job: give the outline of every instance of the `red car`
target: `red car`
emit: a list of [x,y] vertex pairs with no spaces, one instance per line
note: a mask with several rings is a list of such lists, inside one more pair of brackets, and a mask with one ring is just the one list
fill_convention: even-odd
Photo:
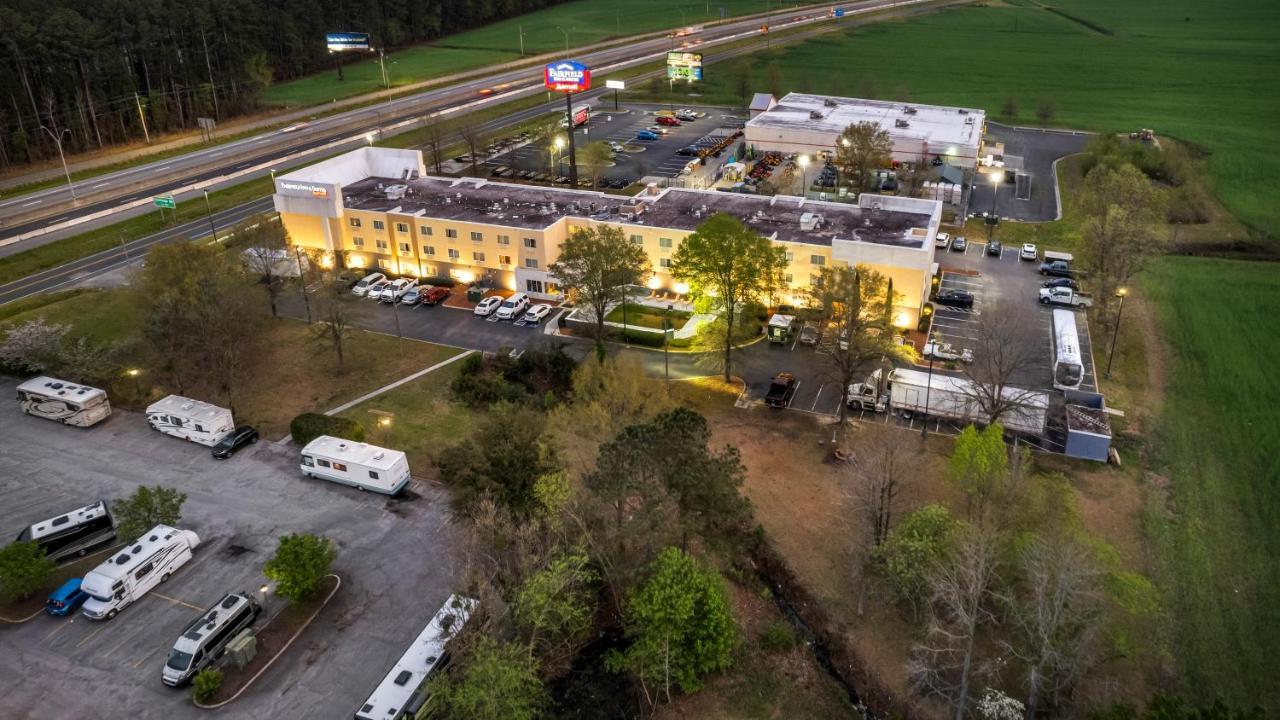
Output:
[[680,126],[681,122],[677,118],[669,116],[660,116],[656,118],[656,124],[670,126]]
[[422,304],[429,305],[435,305],[443,301],[450,296],[451,291],[448,287],[432,286],[422,296]]

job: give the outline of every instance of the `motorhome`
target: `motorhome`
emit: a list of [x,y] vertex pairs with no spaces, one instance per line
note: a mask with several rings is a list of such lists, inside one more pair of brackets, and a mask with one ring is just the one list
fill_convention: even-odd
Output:
[[83,614],[90,619],[112,619],[123,609],[161,583],[167,581],[169,577],[192,558],[193,551],[199,544],[200,540],[196,533],[163,525],[157,525],[129,546],[115,554],[85,576],[81,588],[90,595],[83,608]]
[[261,613],[261,606],[251,595],[244,593],[229,593],[184,629],[171,650],[162,671],[162,682],[173,687],[180,687],[187,684],[203,669],[209,666],[221,656],[228,643],[244,629],[252,625]]
[[421,632],[354,716],[355,720],[401,720],[416,716],[429,698],[425,685],[428,678],[449,660],[448,644],[462,630],[478,603],[474,599],[452,595]]
[[146,413],[151,427],[159,432],[210,447],[215,445],[235,429],[231,410],[200,401],[175,395],[170,395],[148,406]]
[[17,389],[17,398],[21,410],[27,414],[80,427],[89,427],[107,418],[112,412],[106,392],[100,389],[76,384],[50,377],[42,376],[21,383]]
[[408,482],[410,474],[406,456],[403,452],[330,436],[319,436],[306,445],[301,452],[301,470],[307,477],[317,477],[352,486],[359,489],[394,495],[400,491]]
[[17,542],[35,541],[50,560],[61,561],[82,556],[91,551],[113,542],[116,538],[115,524],[104,501],[99,502],[34,524],[22,531],[17,538]]

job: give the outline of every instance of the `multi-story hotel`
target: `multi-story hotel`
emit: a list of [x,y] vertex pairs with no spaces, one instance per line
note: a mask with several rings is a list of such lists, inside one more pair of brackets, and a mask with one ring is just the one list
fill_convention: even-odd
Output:
[[425,277],[448,276],[466,284],[474,281],[525,292],[542,299],[559,299],[559,290],[546,269],[556,260],[560,243],[574,230],[603,224],[617,227],[649,254],[653,272],[650,287],[688,291],[671,280],[670,269],[676,248],[706,217],[719,212],[731,214],[786,251],[788,263],[783,301],[798,304],[822,267],[865,264],[892,278],[895,290],[901,294],[896,323],[913,326],[927,297],[934,268],[934,243],[942,208],[938,201],[863,194],[858,205],[779,196],[767,197],[712,191],[650,188],[634,198],[594,192],[493,182],[481,179],[428,177],[418,151],[366,147],[276,178],[274,202],[293,243],[323,253],[326,261],[351,268],[377,268],[389,273]]

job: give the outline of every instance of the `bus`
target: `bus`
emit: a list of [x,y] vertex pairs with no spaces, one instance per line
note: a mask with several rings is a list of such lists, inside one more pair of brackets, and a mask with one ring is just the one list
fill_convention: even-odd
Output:
[[61,422],[66,425],[89,427],[107,418],[112,413],[106,392],[100,389],[68,382],[45,376],[40,376],[20,384],[17,389],[17,398],[21,410],[27,414]]
[[1074,311],[1056,308],[1053,312],[1053,350],[1054,354],[1053,371],[1053,386],[1058,389],[1071,390],[1080,388],[1083,377],[1083,367]]
[[449,655],[447,645],[462,630],[478,603],[475,599],[452,594],[380,683],[368,699],[354,715],[355,720],[402,720],[416,716],[430,698],[425,687],[428,678],[447,663]]
[[18,542],[35,541],[48,558],[57,562],[81,556],[115,541],[116,533],[114,522],[103,500],[94,504],[36,523],[23,530],[17,538]]

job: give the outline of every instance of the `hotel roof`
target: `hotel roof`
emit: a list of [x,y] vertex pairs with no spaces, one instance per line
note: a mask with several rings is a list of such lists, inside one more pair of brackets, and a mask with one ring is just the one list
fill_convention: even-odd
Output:
[[850,125],[862,122],[876,123],[895,138],[924,140],[936,145],[978,146],[986,112],[980,109],[936,106],[914,103],[846,98],[796,93],[790,93],[781,99],[777,105],[749,120],[746,127],[838,134]]

